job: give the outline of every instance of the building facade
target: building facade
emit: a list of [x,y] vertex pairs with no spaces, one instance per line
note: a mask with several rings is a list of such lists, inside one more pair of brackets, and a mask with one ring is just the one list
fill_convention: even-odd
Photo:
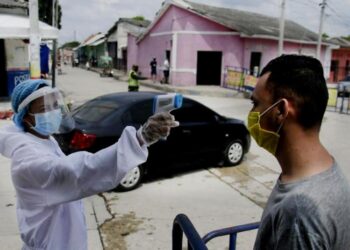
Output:
[[138,20],[134,18],[120,18],[113,27],[111,27],[107,33],[107,39],[108,53],[110,57],[112,57],[113,62],[113,66],[117,69],[126,70],[127,66],[128,51],[127,46],[128,42],[128,33],[134,34],[136,37],[146,30],[146,28],[151,22],[147,20]]
[[[15,86],[19,83],[29,78],[30,77],[29,66],[29,50],[30,24],[28,14],[28,3],[20,1],[8,0],[4,0],[0,2],[0,84],[0,97],[6,98],[10,97]],[[53,39],[57,39],[58,35],[58,30],[44,23],[39,22],[39,30],[41,39],[51,40]]]
[[[170,84],[182,86],[201,85],[223,85],[225,72],[228,67],[247,72],[257,75],[266,63],[277,56],[278,47],[279,25],[278,19],[254,13],[216,7],[185,1],[173,1],[165,3],[159,11],[156,18],[141,37],[137,37],[130,34],[128,42],[128,69],[134,64],[138,65],[142,74],[147,76],[151,73],[149,64],[152,58],[156,58],[158,62],[158,79],[162,78],[163,63],[167,56],[170,60]],[[285,26],[284,53],[295,54],[316,55],[317,36],[318,35],[295,23],[287,20]],[[331,48],[326,44],[322,45],[321,60],[325,65],[330,64]]]
[[100,58],[103,57],[107,55],[107,47],[105,34],[100,33],[98,33],[91,35],[82,42],[78,47],[73,49],[74,56],[73,57],[78,59],[79,63],[79,64],[86,65],[88,62],[90,67],[101,67],[102,65],[102,61],[104,61]]
[[350,76],[350,41],[347,40],[343,38],[337,37],[338,38],[333,38],[329,40],[331,42],[339,46],[337,47],[339,48],[332,50],[331,64],[329,81],[335,83],[344,79],[348,76]]

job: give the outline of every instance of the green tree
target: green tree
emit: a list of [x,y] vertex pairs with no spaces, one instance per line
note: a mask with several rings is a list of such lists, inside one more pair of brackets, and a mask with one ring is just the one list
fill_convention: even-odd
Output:
[[350,35],[346,36],[341,37],[347,40],[350,41]]
[[70,41],[72,42],[67,42],[60,47],[62,48],[74,48],[80,45],[80,42],[76,41]]
[[327,33],[323,33],[322,36],[323,39],[328,39],[330,37]]
[[[39,20],[46,23],[50,25],[52,25],[52,9],[53,1],[55,0],[38,0],[39,14]],[[57,10],[58,12],[58,17],[57,19],[58,23],[57,27],[60,29],[62,28],[61,24],[62,10],[61,6],[58,2],[58,0],[56,0],[55,3],[58,4]],[[29,0],[24,0],[27,2],[29,2]]]
[[143,21],[146,19],[142,16],[134,16],[136,17],[132,17],[132,19],[139,21]]

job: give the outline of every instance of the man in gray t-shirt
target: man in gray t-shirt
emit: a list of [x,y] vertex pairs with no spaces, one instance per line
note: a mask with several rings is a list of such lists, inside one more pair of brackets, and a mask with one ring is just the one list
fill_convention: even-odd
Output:
[[350,186],[334,159],[320,142],[319,134],[328,99],[328,92],[321,63],[317,59],[305,56],[295,55],[283,55],[269,62],[262,71],[251,98],[254,105],[248,117],[248,129],[258,145],[262,147],[275,156],[281,167],[282,172],[270,196],[266,207],[263,213],[260,226],[254,248],[255,250],[266,249],[299,249],[334,249],[339,250],[350,249],[350,231],[348,227],[350,223]]
[[349,231],[348,233],[350,210],[350,195],[348,182],[343,175],[337,164],[334,164],[330,169],[321,173],[299,181],[285,184],[278,181],[272,192],[262,217],[260,228],[255,245],[255,249],[350,249]]

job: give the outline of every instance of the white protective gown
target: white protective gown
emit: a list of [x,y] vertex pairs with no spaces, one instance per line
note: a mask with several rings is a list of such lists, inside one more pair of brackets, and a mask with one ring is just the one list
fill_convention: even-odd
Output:
[[94,154],[86,152],[78,152],[67,156],[62,152],[54,138],[41,139],[29,133],[25,133],[13,125],[0,130],[0,154],[12,159],[11,173],[13,182],[17,195],[17,216],[21,237],[24,243],[23,249],[39,250],[83,250],[87,249],[87,234],[83,207],[80,199],[116,187],[121,180],[129,170],[146,161],[148,154],[147,146],[140,146],[136,136],[136,130],[132,127],[127,127],[117,143]]

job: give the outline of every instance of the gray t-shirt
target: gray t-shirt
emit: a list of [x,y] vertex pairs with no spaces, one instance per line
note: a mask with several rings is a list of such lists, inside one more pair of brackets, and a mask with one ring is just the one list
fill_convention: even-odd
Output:
[[304,250],[316,249],[314,250],[326,249],[343,250],[350,249],[350,189],[349,182],[344,176],[336,162],[330,169],[318,174],[297,182],[283,184],[278,180],[270,196],[266,207],[263,213],[260,226],[254,248],[255,250],[266,249],[299,249]]

